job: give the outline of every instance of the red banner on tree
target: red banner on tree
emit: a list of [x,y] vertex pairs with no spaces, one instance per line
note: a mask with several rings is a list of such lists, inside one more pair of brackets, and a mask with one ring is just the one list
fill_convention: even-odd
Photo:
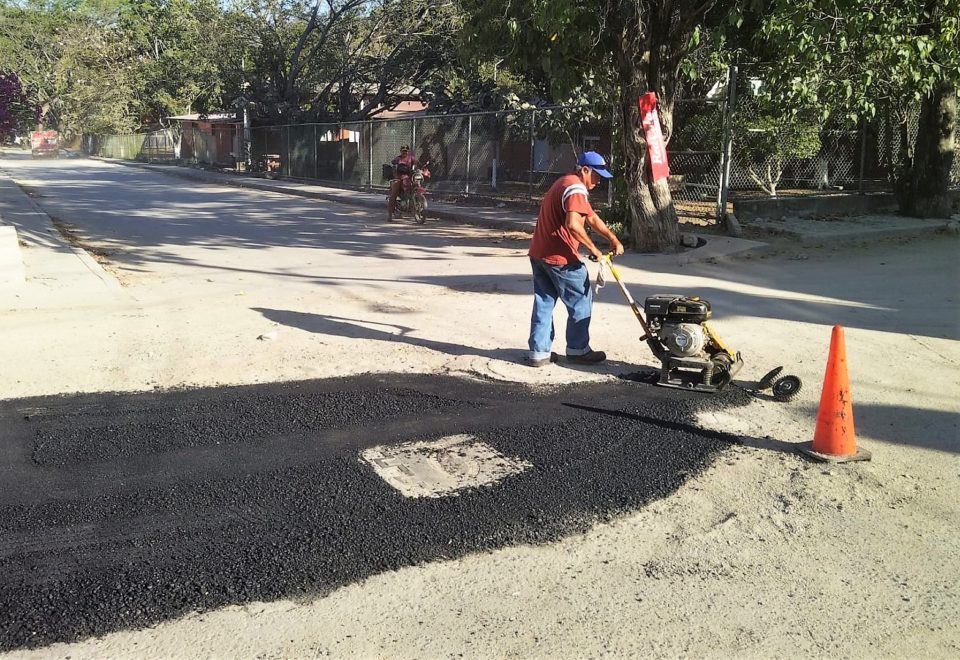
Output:
[[638,103],[641,121],[644,129],[651,169],[651,181],[657,181],[668,177],[669,171],[666,148],[664,141],[657,108],[657,100],[655,92],[649,92],[640,96]]

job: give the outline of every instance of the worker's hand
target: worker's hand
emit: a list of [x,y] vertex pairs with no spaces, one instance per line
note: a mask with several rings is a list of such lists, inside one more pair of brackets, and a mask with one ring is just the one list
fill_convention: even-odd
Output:
[[613,248],[613,254],[616,256],[620,256],[624,254],[624,247],[619,241],[615,241]]

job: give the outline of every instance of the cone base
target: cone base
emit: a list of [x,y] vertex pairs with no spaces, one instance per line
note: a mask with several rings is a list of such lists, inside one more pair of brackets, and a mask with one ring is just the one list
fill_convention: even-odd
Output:
[[851,455],[834,455],[817,452],[812,450],[813,441],[797,444],[797,450],[802,453],[821,462],[840,463],[859,461],[871,461],[872,455],[869,451],[862,449],[858,449],[856,453]]

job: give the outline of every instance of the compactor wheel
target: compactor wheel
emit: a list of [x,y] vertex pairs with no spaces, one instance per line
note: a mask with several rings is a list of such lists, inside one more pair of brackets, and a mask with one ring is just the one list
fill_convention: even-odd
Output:
[[783,370],[783,366],[778,366],[763,376],[758,382],[757,386],[759,390],[766,390],[771,388],[774,382]]
[[772,389],[773,397],[778,401],[786,402],[795,398],[800,392],[802,388],[802,382],[799,377],[792,375],[787,375],[776,379],[772,385]]

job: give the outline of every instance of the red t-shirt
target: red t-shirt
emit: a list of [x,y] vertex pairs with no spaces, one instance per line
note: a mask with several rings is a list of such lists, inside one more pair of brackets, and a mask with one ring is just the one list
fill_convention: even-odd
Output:
[[395,166],[403,166],[404,171],[399,172],[402,174],[411,172],[413,167],[419,164],[417,159],[413,154],[408,152],[406,155],[399,155],[392,160],[392,164]]
[[588,190],[579,177],[573,174],[568,174],[557,180],[547,192],[541,204],[534,234],[528,255],[552,265],[564,265],[581,261],[578,254],[580,243],[568,230],[565,225],[567,212],[573,211],[588,217],[594,213],[588,199]]

